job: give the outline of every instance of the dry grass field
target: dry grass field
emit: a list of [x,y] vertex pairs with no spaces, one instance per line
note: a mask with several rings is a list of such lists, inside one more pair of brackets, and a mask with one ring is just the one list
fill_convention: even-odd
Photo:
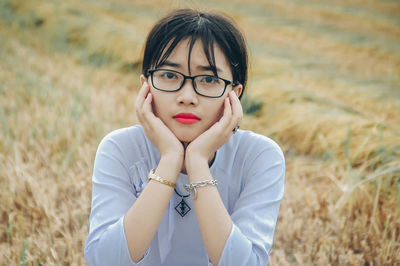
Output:
[[147,32],[155,21],[173,8],[188,7],[225,12],[234,18],[247,37],[251,62],[248,88],[242,104],[246,113],[242,127],[269,136],[278,142],[284,150],[287,160],[286,195],[282,203],[270,265],[400,265],[400,2],[385,0],[335,0],[229,1],[95,0],[0,0],[0,265],[84,265],[83,249],[88,230],[93,160],[99,140],[111,130],[137,123],[134,110],[134,102],[139,86],[140,57]]

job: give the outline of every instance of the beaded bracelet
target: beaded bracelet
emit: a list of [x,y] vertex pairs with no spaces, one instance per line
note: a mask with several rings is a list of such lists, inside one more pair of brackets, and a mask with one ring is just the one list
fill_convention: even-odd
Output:
[[190,192],[194,200],[195,199],[197,198],[197,192],[196,188],[200,187],[204,187],[210,185],[216,186],[218,184],[217,180],[206,180],[204,181],[196,182],[188,184],[185,184],[184,187],[188,192]]

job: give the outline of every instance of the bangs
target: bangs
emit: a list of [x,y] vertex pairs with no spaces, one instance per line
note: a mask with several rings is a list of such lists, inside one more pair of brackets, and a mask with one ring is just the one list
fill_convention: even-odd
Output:
[[157,68],[165,63],[168,59],[171,54],[176,47],[181,41],[188,40],[188,63],[189,74],[191,74],[190,66],[192,49],[194,45],[197,41],[201,41],[204,53],[206,57],[209,64],[211,70],[215,76],[218,76],[217,69],[215,61],[215,53],[214,51],[215,37],[211,31],[206,27],[202,27],[200,22],[198,22],[199,27],[187,32],[184,32],[183,29],[177,29],[175,35],[170,34],[169,39],[165,39],[163,43],[167,44],[159,47],[161,48],[155,53],[160,56],[155,56],[153,61],[150,66],[152,68]]

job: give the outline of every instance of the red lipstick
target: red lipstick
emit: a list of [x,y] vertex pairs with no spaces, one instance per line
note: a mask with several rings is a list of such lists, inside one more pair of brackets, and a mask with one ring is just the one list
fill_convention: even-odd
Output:
[[183,124],[192,124],[197,122],[201,119],[193,114],[189,113],[180,113],[176,115],[173,118],[179,122]]

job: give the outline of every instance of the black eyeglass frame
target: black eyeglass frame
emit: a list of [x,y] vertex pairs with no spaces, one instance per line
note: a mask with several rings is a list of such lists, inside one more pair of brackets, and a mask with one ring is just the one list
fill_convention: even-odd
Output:
[[[174,92],[178,91],[184,86],[186,79],[191,79],[192,81],[192,85],[196,93],[199,95],[210,98],[219,98],[223,96],[226,90],[226,87],[231,84],[234,84],[234,82],[227,80],[217,76],[209,75],[203,75],[205,74],[193,76],[188,76],[180,72],[174,70],[166,69],[150,69],[147,71],[148,75],[151,75],[151,80],[153,87],[157,89],[158,90],[168,92]],[[178,89],[174,90],[167,90],[161,89],[155,86],[154,84],[153,77],[153,73],[160,70],[165,71],[173,72],[181,75],[184,77],[183,81]],[[223,81],[224,81],[225,85],[221,95],[217,96],[210,96],[202,94],[201,93],[197,91],[196,83],[194,81],[195,77],[196,79],[198,77],[215,77]]]

